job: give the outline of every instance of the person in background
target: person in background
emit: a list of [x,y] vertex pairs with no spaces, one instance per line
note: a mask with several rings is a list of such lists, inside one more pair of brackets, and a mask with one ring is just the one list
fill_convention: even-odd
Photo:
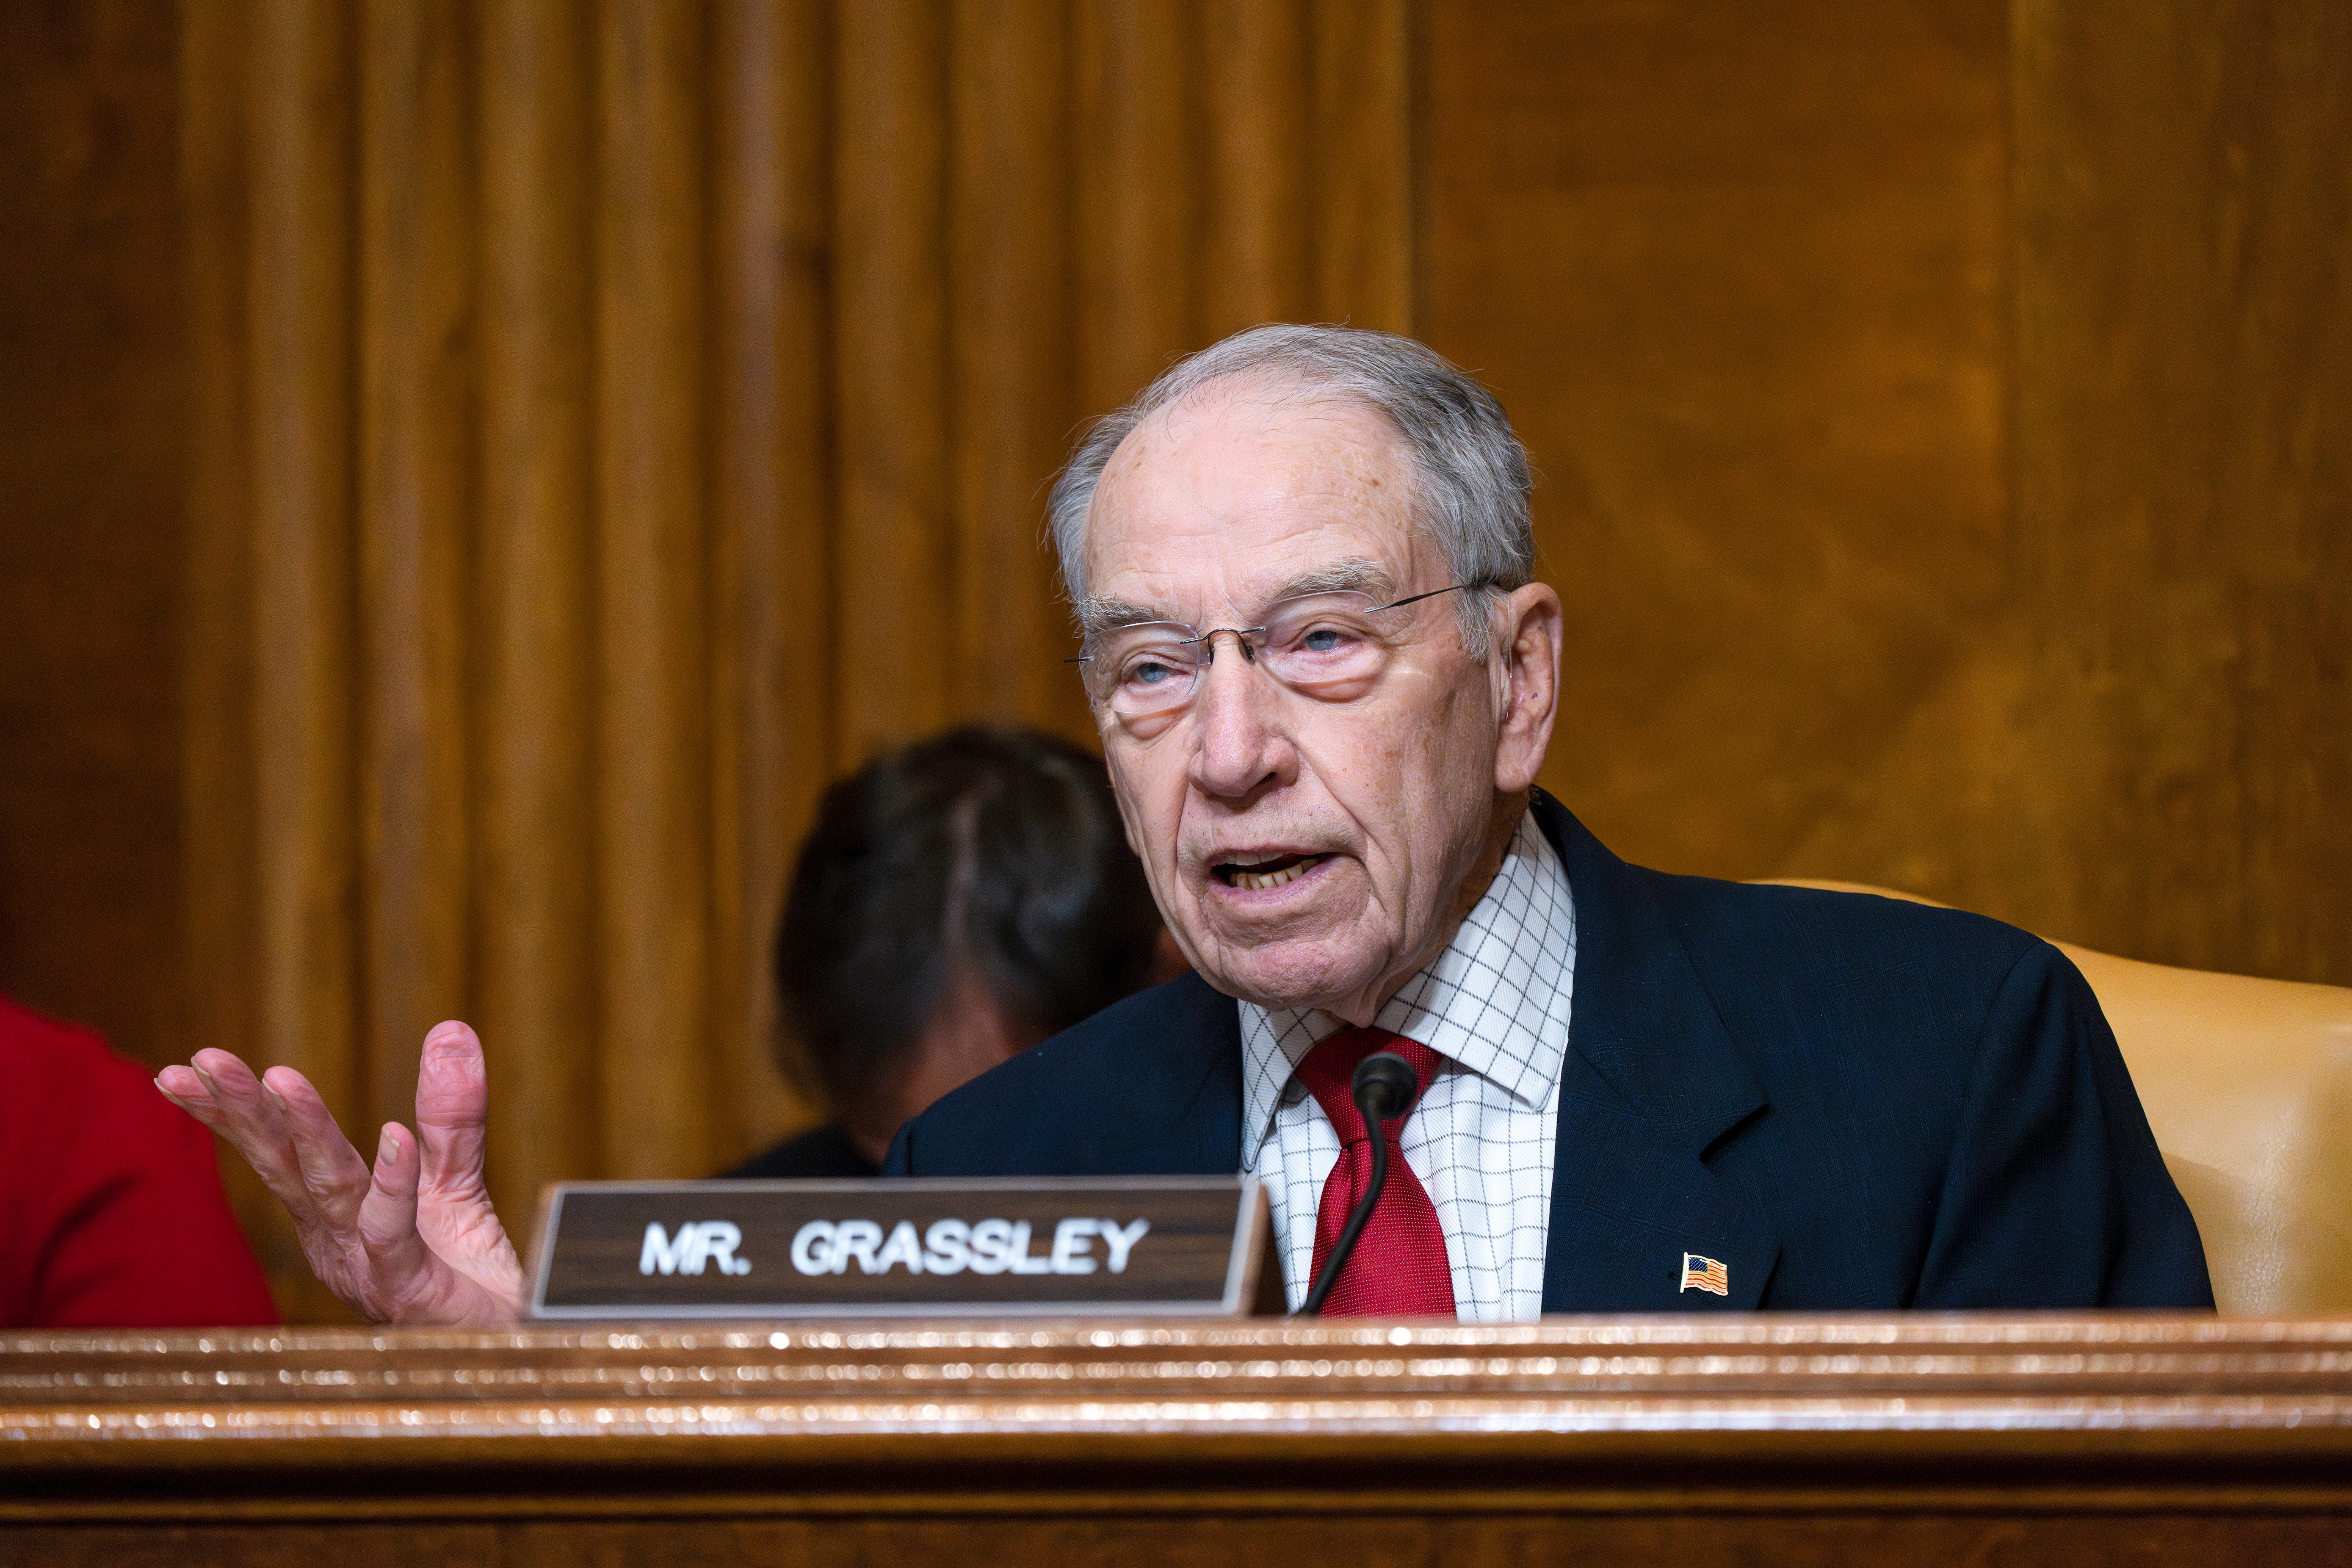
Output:
[[774,951],[788,1079],[812,1073],[835,1111],[833,1122],[773,1147],[728,1173],[737,1177],[873,1176],[898,1125],[947,1092],[1041,1040],[1184,967],[1164,931],[1141,867],[1127,845],[1103,762],[1085,750],[1037,731],[973,725],[956,729],[884,755],[828,788],[789,886]]
[[94,1032],[47,1018],[0,995],[0,1070],[10,1091],[0,1099],[0,1329],[218,1327],[275,1324],[278,1320],[262,1274],[224,1198],[211,1134],[157,1099],[145,1069],[113,1054]]

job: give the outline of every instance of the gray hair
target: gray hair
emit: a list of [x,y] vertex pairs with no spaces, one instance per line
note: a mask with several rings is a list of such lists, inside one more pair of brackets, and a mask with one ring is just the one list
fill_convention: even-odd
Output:
[[1418,478],[1417,519],[1437,542],[1453,583],[1481,584],[1485,591],[1461,595],[1455,602],[1465,646],[1475,658],[1486,656],[1491,607],[1497,595],[1530,582],[1536,552],[1528,500],[1531,481],[1527,456],[1498,401],[1472,377],[1417,341],[1387,332],[1343,326],[1274,324],[1251,328],[1176,362],[1127,405],[1088,426],[1053,487],[1047,522],[1068,596],[1083,618],[1087,598],[1083,557],[1085,525],[1097,483],[1118,447],[1144,420],[1220,379],[1246,374],[1290,384],[1307,396],[1360,404],[1385,415],[1405,443]]

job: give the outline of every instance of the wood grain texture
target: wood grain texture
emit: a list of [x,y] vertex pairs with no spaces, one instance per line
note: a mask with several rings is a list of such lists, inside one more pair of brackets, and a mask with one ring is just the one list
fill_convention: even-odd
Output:
[[737,0],[714,13],[711,35],[712,167],[713,889],[714,1091],[721,1163],[751,1154],[781,1128],[817,1120],[811,1089],[779,1076],[771,944],[783,887],[798,842],[814,817],[834,733],[827,249],[829,236],[829,8],[818,0]]
[[1306,0],[1217,0],[1202,8],[1202,89],[1206,126],[1206,174],[1212,193],[1202,225],[1202,335],[1209,341],[1257,323],[1307,320],[1317,314],[1318,300],[1314,279],[1318,229],[1309,196],[1315,189],[1317,59],[1310,47],[1316,34]]
[[1764,1563],[1906,1565],[1926,1563],[2092,1565],[2227,1564],[2231,1568],[2341,1568],[2340,1517],[2332,1510],[2284,1505],[2273,1515],[2152,1506],[2063,1515],[1985,1504],[1928,1516],[1900,1510],[1760,1510],[1737,1503],[1685,1510],[1557,1513],[1499,1508],[1475,1518],[1406,1517],[1373,1510],[1340,1516],[1306,1509],[1232,1516],[1190,1510],[1107,1520],[1080,1509],[1005,1519],[977,1509],[817,1521],[711,1517],[614,1522],[539,1519],[497,1523],[213,1524],[171,1527],[25,1528],[12,1542],[37,1564],[301,1563],[329,1553],[355,1568],[404,1568],[420,1558],[466,1568],[559,1567],[584,1561],[713,1565],[755,1561],[847,1568],[957,1562],[1193,1565],[1234,1561],[1403,1568],[1431,1563],[1500,1566],[1562,1558],[1607,1563],[1675,1563],[1725,1568]]
[[835,353],[839,526],[833,587],[838,641],[835,763],[855,767],[880,745],[910,739],[943,724],[953,711],[953,546],[949,526],[947,279],[947,6],[937,0],[874,7],[849,0],[835,9]]
[[705,1167],[709,1158],[709,544],[703,440],[704,275],[700,12],[655,0],[601,0],[598,9],[595,300],[596,867],[602,1170],[617,1177]]
[[1418,166],[1415,117],[1417,8],[1408,0],[1316,0],[1313,20],[1314,232],[1316,311],[1318,319],[1410,334],[1415,331]]
[[354,1114],[362,1126],[411,1115],[416,1078],[416,1044],[435,1023],[470,1011],[467,658],[473,535],[473,141],[467,108],[472,37],[457,0],[363,5],[359,13],[358,412],[360,695],[359,822],[364,966],[362,1088]]
[[174,14],[153,0],[101,0],[11,18],[0,44],[0,987],[32,1006],[101,1028],[119,1050],[158,1064],[178,1045],[188,993],[182,969],[159,955],[177,942],[182,921],[177,876],[184,856],[180,646],[187,608],[181,562],[195,444],[188,424],[193,356],[182,332],[186,277],[174,268],[190,246],[175,199],[180,161]]
[[301,1563],[329,1553],[355,1568],[404,1568],[420,1558],[466,1568],[560,1567],[583,1561],[711,1565],[752,1562],[862,1568],[943,1562],[1193,1565],[1234,1561],[1403,1568],[1431,1563],[1504,1565],[1560,1559],[1625,1564],[1669,1562],[1727,1568],[1763,1562],[1900,1566],[1926,1563],[2091,1565],[2219,1564],[2235,1568],[2341,1568],[2341,1518],[2333,1509],[2282,1504],[2273,1513],[2148,1505],[2132,1510],[2021,1510],[1987,1502],[1938,1514],[1900,1510],[1759,1510],[1743,1500],[1682,1510],[1559,1512],[1499,1507],[1475,1517],[1405,1517],[1372,1508],[1340,1516],[1305,1508],[1229,1516],[1202,1509],[1134,1508],[1132,1517],[1108,1519],[1070,1505],[1008,1520],[977,1507],[817,1521],[749,1519],[719,1510],[682,1518],[614,1522],[535,1518],[491,1524],[361,1521],[343,1525],[212,1524],[165,1527],[26,1527],[13,1540],[28,1563],[60,1565],[231,1562],[242,1564]]
[[717,1325],[683,1332],[640,1326],[491,1334],[333,1331],[0,1339],[0,1433],[12,1446],[0,1495],[12,1548],[65,1563],[210,1552],[272,1563],[292,1550],[377,1562],[396,1540],[456,1560],[842,1561],[1517,1563],[1581,1552],[1605,1561],[1893,1563],[2337,1563],[2352,1515],[2352,1323],[2110,1316],[1559,1320],[1509,1328],[1372,1322]]
[[[254,666],[250,447],[244,435],[251,410],[247,229],[250,180],[244,8],[227,4],[187,12],[177,43],[179,174],[185,237],[186,332],[191,374],[181,678],[182,863],[180,955],[187,995],[182,1050],[249,1050],[257,1036],[258,828],[252,724]],[[241,1159],[221,1148],[224,1184],[268,1277],[282,1316],[302,1311],[295,1298],[309,1275],[284,1210]]]
[[[1435,346],[1479,372],[1517,419],[1540,474],[1535,506],[1543,567],[1569,608],[1563,711],[1545,779],[1618,852],[1647,864],[1713,875],[1831,874],[1934,891],[1981,854],[2009,873],[2037,851],[1998,853],[1987,831],[1902,832],[1904,821],[1946,822],[1965,811],[1973,732],[1923,749],[1922,734],[1955,710],[1999,728],[2006,720],[1974,653],[2005,647],[2011,593],[2007,435],[2006,22],[2000,5],[1908,0],[1890,6],[1438,6],[1430,12],[1428,333]],[[1883,858],[1874,877],[1822,866]]]
[[478,529],[472,690],[477,725],[474,816],[477,1024],[490,1070],[489,1170],[493,1195],[505,1214],[526,1214],[545,1183],[596,1165],[596,966],[593,924],[592,571],[590,487],[590,19],[579,0],[481,0],[475,100],[481,174],[479,229],[498,241],[480,245]]
[[1918,1],[1871,10],[1776,6],[1769,27],[1728,11],[1634,5],[1575,12],[1442,6],[1430,12],[1431,226],[1424,280],[1436,344],[1483,371],[1518,418],[1542,472],[1538,531],[1570,609],[1568,703],[1548,779],[1617,849],[1654,864],[1715,874],[1832,876],[1893,885],[2147,960],[2342,984],[2352,958],[2346,837],[2331,822],[2352,780],[2346,463],[2352,461],[2347,309],[2346,34],[2336,9],[2277,0],[2172,12]]
[[2048,683],[2040,732],[2071,764],[2037,780],[2040,810],[2076,850],[2053,859],[2032,911],[2046,927],[2158,962],[2346,984],[2352,976],[2352,12],[2320,3],[2061,6],[2028,2],[2018,6],[2015,106],[2018,294],[2017,433],[2021,590],[2035,610],[2029,643]]
[[1203,261],[1195,244],[1202,209],[1196,60],[1199,42],[1189,10],[1145,0],[1103,0],[1076,11],[1073,198],[1076,204],[1075,282],[1078,394],[1089,417],[1108,412],[1128,399],[1178,354],[1203,346],[1199,321],[1199,281]]
[[[2210,1432],[2213,1454],[2325,1457],[2352,1452],[2352,1320],[2119,1314],[1718,1315],[1691,1320],[1562,1318],[1504,1327],[1399,1321],[1210,1320],[654,1324],[476,1331],[325,1329],[0,1335],[0,1427],[18,1447],[11,1502],[31,1487],[25,1471],[114,1463],[269,1465],[278,1443],[341,1438],[415,1456],[481,1454],[511,1438],[513,1461],[625,1437],[641,1458],[690,1409],[677,1448],[719,1449],[732,1437],[831,1439],[850,1454],[856,1439],[1028,1437],[1041,1451],[1076,1454],[1088,1435],[1201,1436],[1243,1452],[1285,1438],[1332,1454],[1357,1434],[1411,1439],[1480,1432],[1499,1454],[1550,1447],[1582,1434],[1595,1456],[1638,1457],[1643,1434],[1679,1432],[1728,1452],[1744,1428],[1780,1433],[1784,1453],[1851,1445],[1864,1433],[1932,1451],[1967,1435],[2009,1434],[2028,1453],[2056,1433],[2158,1457],[2146,1434]],[[1286,1490],[1304,1477],[1274,1475],[1256,1483]]]
[[352,1107],[361,1077],[354,697],[355,626],[351,188],[352,72],[349,11],[285,0],[254,0],[251,28],[249,313],[255,602],[255,723],[260,972],[256,1051],[302,1069],[334,1107]]
[[962,0],[952,12],[950,131],[949,285],[954,652],[950,691],[957,714],[1038,722],[1086,740],[1094,732],[1078,685],[1060,661],[1073,649],[1069,618],[1042,534],[1045,493],[1072,427],[1084,415],[1075,396],[1068,238],[1071,229],[1070,16],[1063,6]]

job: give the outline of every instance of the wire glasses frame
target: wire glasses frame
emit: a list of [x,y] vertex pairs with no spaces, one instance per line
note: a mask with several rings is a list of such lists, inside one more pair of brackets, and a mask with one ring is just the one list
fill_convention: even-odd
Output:
[[1190,703],[1203,671],[1213,663],[1218,634],[1233,634],[1245,661],[1264,665],[1285,686],[1335,700],[1354,693],[1383,668],[1389,651],[1370,617],[1443,595],[1490,586],[1482,581],[1461,583],[1380,605],[1357,590],[1322,590],[1276,601],[1260,626],[1195,630],[1184,622],[1146,622],[1111,628],[1085,654],[1063,662],[1080,667],[1090,700],[1129,717],[1168,713]]

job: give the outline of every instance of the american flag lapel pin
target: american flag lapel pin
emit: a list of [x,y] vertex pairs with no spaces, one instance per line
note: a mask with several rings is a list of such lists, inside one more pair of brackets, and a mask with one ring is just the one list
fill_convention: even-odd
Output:
[[1727,1267],[1723,1261],[1685,1252],[1683,1258],[1681,1283],[1678,1293],[1696,1289],[1728,1297]]

